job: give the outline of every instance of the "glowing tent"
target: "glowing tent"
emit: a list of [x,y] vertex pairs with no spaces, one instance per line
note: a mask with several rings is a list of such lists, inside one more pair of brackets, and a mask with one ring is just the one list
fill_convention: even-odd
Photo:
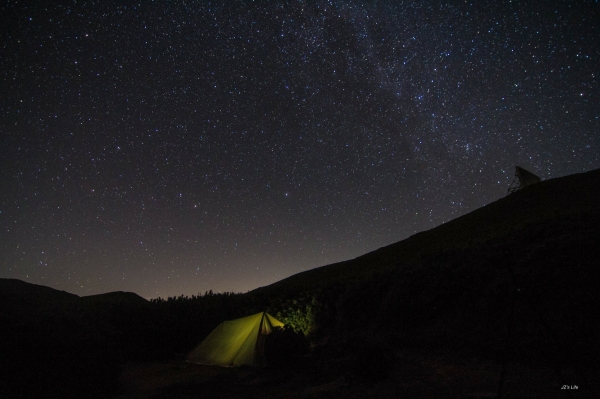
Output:
[[203,342],[188,355],[187,360],[196,363],[226,366],[259,365],[264,365],[264,344],[266,335],[270,334],[274,326],[283,327],[282,323],[266,312],[262,312],[254,315],[221,323],[205,338]]

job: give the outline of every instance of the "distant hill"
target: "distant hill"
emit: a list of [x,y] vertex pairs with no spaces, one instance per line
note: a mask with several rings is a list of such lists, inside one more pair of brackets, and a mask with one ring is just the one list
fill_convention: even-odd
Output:
[[77,295],[53,289],[49,287],[29,283],[15,279],[0,279],[0,323],[21,324],[29,324],[38,323],[52,314],[58,313],[63,314],[70,311],[76,307],[79,299]]
[[0,278],[0,295],[33,295],[34,297],[49,298],[77,298],[77,295],[58,290],[48,287],[25,282],[21,280]]
[[157,323],[145,308],[149,306],[149,302],[133,293],[119,292],[84,297],[15,279],[0,279],[0,358],[0,396],[9,398],[60,397],[107,397],[115,393],[118,388],[119,365],[124,359],[145,358],[152,351],[147,342],[156,342],[151,327]]
[[24,304],[46,306],[58,303],[83,303],[87,305],[114,304],[134,304],[141,305],[148,304],[148,301],[135,293],[119,291],[80,297],[77,295],[60,290],[60,291],[46,286],[29,283],[18,279],[8,279],[0,278],[0,295],[2,307],[20,306]]
[[107,293],[81,297],[79,300],[87,305],[99,305],[108,304],[117,305],[144,306],[150,304],[147,300],[136,294],[131,292],[116,291]]
[[64,291],[60,291],[49,287],[30,283],[15,279],[0,279],[0,308],[5,318],[16,317],[20,319],[27,319],[45,317],[52,313],[64,314],[69,313],[72,317],[80,316],[75,314],[85,309],[90,310],[108,306],[112,307],[116,305],[128,307],[143,306],[150,304],[147,300],[134,293],[120,291],[81,297]]
[[28,283],[17,279],[8,279],[0,278],[0,298],[4,300],[11,300],[11,298],[27,298],[29,303],[46,303],[56,301],[76,301],[79,296],[63,291],[61,291],[45,286]]

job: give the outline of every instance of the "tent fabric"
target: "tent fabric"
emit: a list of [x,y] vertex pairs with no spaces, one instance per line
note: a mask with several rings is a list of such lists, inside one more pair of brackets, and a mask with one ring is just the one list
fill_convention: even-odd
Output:
[[263,312],[251,316],[224,322],[219,325],[188,355],[187,360],[196,363],[226,366],[259,365],[264,364],[264,342],[266,335],[270,334],[274,327],[282,327],[283,323],[267,313]]

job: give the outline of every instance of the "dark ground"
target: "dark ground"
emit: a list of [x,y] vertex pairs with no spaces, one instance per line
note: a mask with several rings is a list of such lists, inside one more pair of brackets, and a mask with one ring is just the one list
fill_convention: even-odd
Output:
[[[173,398],[367,398],[497,398],[502,367],[502,363],[449,353],[424,355],[410,350],[397,350],[395,363],[388,378],[377,381],[364,381],[353,372],[331,360],[312,359],[307,366],[301,369],[265,369],[245,368],[231,369],[193,364],[179,361],[146,363],[130,363],[124,366],[121,378],[123,392],[118,399]],[[583,369],[578,372],[569,367],[531,366],[509,363],[506,367],[503,398],[595,398],[600,391],[600,370]],[[565,385],[572,389],[562,389]]]

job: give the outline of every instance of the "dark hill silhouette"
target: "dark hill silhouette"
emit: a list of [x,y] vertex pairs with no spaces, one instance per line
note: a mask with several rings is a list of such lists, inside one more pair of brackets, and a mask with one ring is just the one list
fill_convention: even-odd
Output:
[[78,298],[78,296],[64,291],[60,291],[46,286],[29,283],[16,279],[8,279],[0,278],[0,295],[12,295],[27,296],[44,300],[50,299],[50,300],[54,299],[59,300],[63,298]]
[[[434,257],[438,254],[450,251],[459,251],[480,246],[486,243],[509,244],[515,235],[532,233],[566,220],[595,218],[599,216],[600,192],[597,187],[600,183],[600,170],[548,180],[532,186],[526,187],[512,195],[500,199],[488,205],[427,231],[416,234],[402,241],[383,247],[354,259],[312,269],[292,276],[270,285],[253,290],[251,294],[265,295],[274,294],[280,291],[295,291],[299,289],[312,289],[318,286],[322,287],[343,281],[361,281],[375,274],[391,270],[409,270],[422,265],[424,259]],[[580,234],[569,228],[564,235]],[[514,251],[507,247],[508,252]]]
[[115,305],[138,306],[146,306],[150,304],[147,300],[136,294],[131,292],[116,291],[114,292],[80,297],[80,302],[89,306],[94,305],[103,305],[110,304]]
[[69,303],[75,303],[79,297],[77,295],[62,291],[57,290],[49,287],[29,283],[16,279],[0,279],[0,300],[1,306],[7,310],[18,310],[24,307],[45,307],[54,305],[58,303],[62,304]]
[[30,283],[16,279],[6,279],[0,278],[0,297],[2,301],[2,307],[6,309],[24,306],[37,306],[45,308],[50,306],[70,304],[83,304],[87,306],[94,305],[99,306],[111,304],[115,304],[136,306],[144,306],[149,304],[148,301],[135,293],[119,291],[80,297],[77,295],[45,286]]
[[0,396],[9,398],[46,397],[106,397],[118,390],[119,363],[125,360],[144,358],[153,350],[147,346],[154,322],[148,310],[149,302],[133,293],[119,292],[83,297],[46,287],[14,279],[0,279],[0,352],[2,356],[0,363]]
[[[599,267],[600,247],[600,169],[589,172],[540,182],[440,226],[351,260],[310,270],[247,293],[256,301],[271,304],[270,312],[276,316],[281,303],[287,306],[298,298],[312,298],[311,317],[321,329],[321,335],[352,342],[364,341],[366,336],[381,342],[426,350],[450,349],[496,359],[507,357],[516,361],[537,363],[590,364],[600,361],[600,321],[595,315],[600,313]],[[289,309],[288,314],[298,313],[295,309]]]

